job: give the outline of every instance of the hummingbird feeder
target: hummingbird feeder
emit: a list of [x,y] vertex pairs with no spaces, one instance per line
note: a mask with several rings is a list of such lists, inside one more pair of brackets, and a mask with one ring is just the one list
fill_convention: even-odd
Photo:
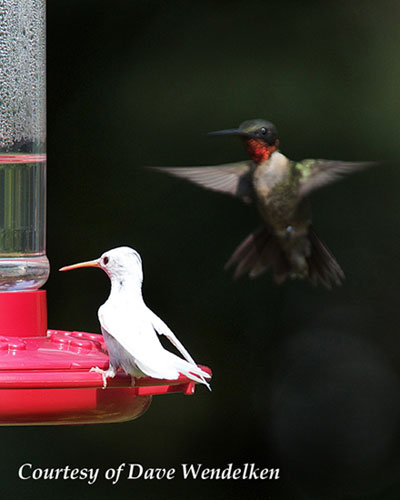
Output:
[[136,380],[134,387],[130,376],[120,371],[103,390],[102,376],[89,370],[96,366],[105,370],[108,366],[108,356],[102,335],[75,331],[47,330],[46,292],[38,289],[48,280],[50,266],[46,254],[45,222],[46,214],[46,86],[45,55],[45,0],[8,0],[3,7],[0,18],[0,425],[24,425],[102,423],[118,422],[137,418],[148,409],[153,395],[175,393],[193,394],[196,383],[183,376],[173,381],[144,378]]

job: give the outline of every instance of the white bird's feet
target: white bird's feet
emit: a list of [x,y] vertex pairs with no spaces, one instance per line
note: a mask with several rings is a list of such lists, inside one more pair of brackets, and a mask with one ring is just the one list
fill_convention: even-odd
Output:
[[107,378],[114,378],[116,374],[116,371],[114,367],[110,366],[107,370],[103,370],[98,367],[92,367],[89,372],[93,372],[98,373],[102,375],[103,383],[103,388],[104,390],[107,386]]

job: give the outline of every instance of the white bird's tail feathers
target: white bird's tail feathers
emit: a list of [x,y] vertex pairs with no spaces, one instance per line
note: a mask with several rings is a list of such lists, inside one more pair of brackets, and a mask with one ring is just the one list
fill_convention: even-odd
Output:
[[177,370],[188,378],[197,382],[203,383],[211,392],[210,384],[206,380],[206,378],[210,379],[210,375],[195,364],[192,364],[178,357],[171,353],[170,354],[176,358],[177,362]]
[[170,352],[163,349],[163,360],[156,364],[145,364],[142,360],[136,359],[136,364],[143,373],[154,378],[169,379],[173,380],[178,378],[180,373],[181,374],[194,381],[205,385],[211,391],[210,385],[206,379],[211,379],[210,375],[195,364],[190,363]]

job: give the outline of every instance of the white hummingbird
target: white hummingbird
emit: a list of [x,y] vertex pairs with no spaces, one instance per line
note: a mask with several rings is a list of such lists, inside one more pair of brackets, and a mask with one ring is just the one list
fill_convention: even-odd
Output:
[[[101,374],[103,378],[103,388],[107,387],[107,378],[113,378],[119,368],[133,377],[138,378],[148,376],[161,379],[175,380],[182,374],[194,381],[203,383],[210,389],[209,383],[205,380],[211,376],[199,367],[175,335],[163,321],[145,305],[142,295],[142,287],[143,275],[141,258],[138,252],[128,247],[118,247],[102,254],[98,259],[60,268],[60,272],[84,267],[98,267],[104,270],[111,280],[111,291],[107,301],[98,309],[98,317],[109,355],[109,367],[106,371],[96,367],[91,370]],[[185,360],[166,350],[162,345],[157,334],[166,336],[182,355]]]

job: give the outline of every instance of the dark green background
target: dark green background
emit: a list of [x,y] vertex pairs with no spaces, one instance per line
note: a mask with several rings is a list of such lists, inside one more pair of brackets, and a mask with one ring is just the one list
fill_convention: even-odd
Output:
[[[1,494],[21,498],[78,498],[215,499],[399,499],[400,349],[398,321],[400,289],[399,176],[400,56],[400,5],[397,1],[278,2],[253,0],[226,2],[207,1],[55,0],[48,1],[48,254],[53,270],[47,285],[50,327],[99,332],[96,310],[107,297],[109,285],[106,275],[94,269],[59,275],[58,267],[98,257],[103,251],[124,244],[136,248],[144,259],[144,296],[149,306],[169,324],[197,361],[213,368],[213,393],[200,386],[193,397],[176,396],[156,397],[146,415],[126,424],[75,427],[3,428],[1,432]],[[236,245],[258,225],[257,212],[241,202],[141,168],[146,165],[208,165],[246,158],[240,140],[205,136],[207,131],[235,127],[244,119],[266,117],[279,127],[282,151],[293,159],[316,157],[349,160],[391,160],[393,165],[379,166],[312,194],[314,226],[341,264],[348,278],[343,286],[330,292],[301,281],[276,286],[269,275],[236,281],[222,267]],[[27,460],[38,466],[116,467],[122,462],[140,462],[146,466],[177,467],[183,462],[201,462],[210,467],[253,462],[265,467],[281,467],[279,482],[121,481],[116,487],[101,481],[92,486],[75,482],[19,482],[17,468]]]

